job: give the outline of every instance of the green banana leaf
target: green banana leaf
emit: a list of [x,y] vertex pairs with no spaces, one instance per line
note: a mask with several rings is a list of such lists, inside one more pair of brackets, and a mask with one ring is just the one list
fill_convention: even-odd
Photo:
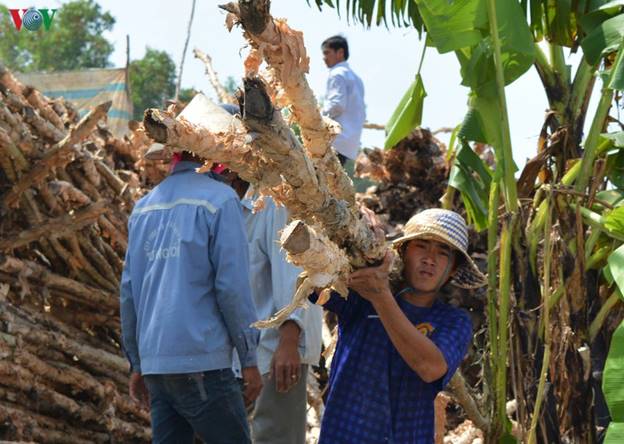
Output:
[[411,133],[415,128],[421,124],[423,109],[423,104],[426,93],[421,76],[419,73],[406,92],[386,125],[387,130],[387,134],[384,146],[385,150],[393,147],[401,140]]
[[[602,388],[612,421],[608,428],[604,444],[619,444],[624,442],[624,322],[619,325],[613,334],[603,373]],[[624,267],[624,262],[620,262],[620,266]]]
[[607,261],[607,265],[603,271],[606,279],[611,284],[615,282],[622,293],[624,290],[624,245],[618,248],[610,254]]
[[606,20],[596,27],[582,40],[581,45],[588,63],[592,65],[597,64],[603,54],[612,52],[618,48],[624,36],[624,14],[620,14]]
[[[374,23],[378,26],[383,24],[387,26],[388,22],[387,18],[390,16],[391,24],[395,26],[410,26],[418,30],[419,34],[423,31],[423,23],[415,1],[411,0],[343,0],[341,9],[341,0],[314,0],[314,2],[321,11],[324,6],[336,9],[340,17],[342,9],[345,13],[347,18],[363,24],[369,27]],[[306,0],[309,5],[312,0]]]
[[603,442],[603,444],[620,444],[624,443],[624,423],[620,422],[611,422],[607,429],[607,433]]
[[[471,88],[471,93],[469,97],[469,109],[464,119],[460,135],[468,140],[482,142],[498,147],[502,146],[500,122],[500,113],[492,47],[489,35],[489,30],[485,30],[483,39],[471,47],[458,48],[455,52],[461,66],[462,84]],[[499,33],[501,44],[501,55],[505,84],[510,84],[532,67],[535,55],[534,41],[522,8],[518,2],[511,1],[499,3],[496,10]],[[448,33],[453,33],[452,29],[448,29]],[[514,164],[513,169],[517,169]]]
[[619,189],[615,190],[604,190],[596,193],[596,198],[606,202],[615,207],[624,204],[624,191]]
[[[451,2],[447,0],[415,0],[419,7],[432,45],[441,53],[453,51],[463,51],[458,56],[462,65],[463,84],[477,90],[482,83],[489,83],[493,77],[492,49],[489,39],[489,27],[485,0],[458,0]],[[505,84],[513,82],[531,67],[535,56],[533,38],[521,6],[516,0],[498,3],[496,11],[504,72]],[[491,71],[487,79],[479,80],[488,67]]]
[[491,170],[478,156],[471,148],[464,139],[456,151],[456,156],[449,177],[449,185],[460,191],[467,213],[469,221],[474,226],[477,231],[481,231],[487,228],[488,201],[490,186],[493,174]]
[[602,221],[604,226],[610,234],[616,234],[624,237],[624,207],[620,206],[610,211],[602,217]]
[[609,155],[607,158],[607,176],[609,180],[615,187],[624,189],[624,151],[619,151],[614,154]]
[[487,13],[485,0],[458,0],[451,2],[447,0],[414,0],[418,6],[423,20],[426,26],[428,38],[441,54],[477,44],[483,39],[483,33],[487,28]]
[[614,146],[620,148],[624,148],[624,131],[619,131],[621,132],[605,133],[601,134],[601,138],[604,139],[608,139],[613,141]]
[[544,33],[550,41],[561,46],[571,47],[574,42],[574,38],[576,34],[576,21],[575,16],[572,12],[573,0],[545,0],[544,16],[545,20]]
[[592,10],[584,15],[580,19],[580,25],[585,33],[589,33],[606,20],[614,16],[619,14],[624,6],[624,0],[604,1]]
[[614,63],[611,68],[612,72],[608,86],[608,88],[621,91],[624,90],[624,38],[622,38],[618,52]]
[[[622,322],[615,331],[612,337],[610,346],[603,373],[602,387],[612,421],[608,428],[604,444],[618,444],[624,442],[624,322]],[[610,254],[608,264],[603,271],[609,283],[615,282],[620,292],[620,297],[624,291],[624,244]]]

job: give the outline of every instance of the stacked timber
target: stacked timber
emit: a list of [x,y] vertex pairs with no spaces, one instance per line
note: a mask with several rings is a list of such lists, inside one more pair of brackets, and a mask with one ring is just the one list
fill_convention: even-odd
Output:
[[110,103],[100,104],[81,119],[71,105],[62,99],[50,100],[34,89],[22,84],[7,70],[0,67],[0,439],[52,443],[149,442],[149,414],[131,401],[127,390],[129,368],[121,350],[118,288],[127,242],[127,220],[135,200],[161,177],[163,166],[143,163],[141,154],[147,149],[148,140],[138,126],[124,139],[115,138],[106,130],[105,117]]
[[422,210],[440,206],[439,200],[447,189],[448,168],[445,159],[446,149],[443,143],[436,139],[429,130],[420,127],[398,143],[393,149],[385,151],[378,149],[364,149],[356,159],[355,172],[357,177],[373,180],[378,183],[356,197],[358,201],[376,213],[387,225],[390,231],[402,226],[414,213]]

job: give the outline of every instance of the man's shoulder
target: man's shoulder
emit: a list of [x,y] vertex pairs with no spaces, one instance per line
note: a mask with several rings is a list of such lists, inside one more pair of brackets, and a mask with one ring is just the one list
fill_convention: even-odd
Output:
[[353,72],[348,66],[336,66],[331,69],[330,73],[330,77],[332,78],[336,78],[338,77],[347,79]]
[[205,174],[193,173],[189,174],[169,176],[152,190],[136,202],[134,208],[139,209],[145,206],[156,204],[170,204],[174,201],[177,202],[181,200],[198,201],[205,201],[209,203],[211,208],[217,210],[225,205],[227,201],[232,201],[238,202],[238,197],[233,189],[228,185],[216,180]]

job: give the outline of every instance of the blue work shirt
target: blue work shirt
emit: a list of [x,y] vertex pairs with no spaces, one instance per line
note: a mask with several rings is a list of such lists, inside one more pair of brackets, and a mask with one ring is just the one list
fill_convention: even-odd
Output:
[[259,332],[249,326],[257,320],[250,287],[248,246],[239,198],[231,188],[205,174],[198,174],[194,170],[201,165],[193,162],[179,162],[169,176],[135,205],[129,221],[129,241],[121,284],[121,316],[123,345],[133,370],[144,374],[175,374],[230,368],[232,360],[232,347],[236,348],[244,367],[255,366]]
[[[431,444],[434,440],[434,399],[448,382],[463,359],[472,336],[472,324],[466,312],[436,300],[431,307],[418,307],[400,298],[395,299],[408,319],[437,346],[446,360],[448,371],[442,378],[432,383],[426,383],[408,366],[392,343],[372,304],[354,292],[350,292],[347,300],[334,293],[323,307],[338,314],[338,341],[331,368],[327,401],[322,423],[319,444]],[[314,295],[309,298],[314,301],[318,298]]]

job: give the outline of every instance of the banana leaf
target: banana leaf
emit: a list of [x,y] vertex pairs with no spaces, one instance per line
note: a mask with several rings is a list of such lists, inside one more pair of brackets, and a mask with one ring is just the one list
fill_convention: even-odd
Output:
[[[602,388],[612,421],[608,428],[604,444],[619,444],[624,442],[624,322],[622,322],[613,334],[603,373]],[[618,268],[624,268],[624,258],[618,258]],[[618,283],[618,286],[622,292],[623,287]]]
[[606,279],[611,284],[616,283],[620,291],[624,293],[624,245],[618,248],[612,252],[609,256],[607,261],[607,265],[603,271]]
[[602,201],[604,201],[615,207],[624,204],[624,191],[618,189],[616,190],[605,190],[601,191],[596,194],[596,198]]
[[607,175],[608,179],[612,184],[618,188],[624,188],[624,151],[618,151],[617,153],[609,155],[607,158]]
[[611,422],[608,427],[607,432],[603,444],[620,444],[624,443],[624,423],[620,422]]
[[490,186],[493,174],[491,170],[479,157],[471,148],[464,139],[457,149],[454,163],[449,176],[449,185],[460,191],[468,217],[470,223],[472,223],[477,231],[481,231],[487,228],[488,200]]
[[544,9],[545,27],[545,34],[549,41],[561,46],[571,47],[574,42],[574,38],[576,34],[576,19],[574,14],[572,14],[572,0],[546,0]]
[[[314,2],[321,11],[324,6],[336,9],[340,17],[341,11],[345,12],[348,20],[350,19],[370,27],[373,23],[378,26],[382,24],[388,26],[388,15],[392,25],[402,27],[414,27],[420,34],[424,29],[424,25],[416,4],[414,0],[343,0],[341,9],[341,0],[314,0]],[[306,0],[309,5],[312,0]]]
[[624,14],[620,14],[608,19],[597,26],[582,40],[581,45],[588,63],[593,65],[597,64],[603,54],[609,53],[615,51],[620,44],[624,35]]
[[612,72],[608,86],[610,88],[615,90],[624,91],[624,38],[622,38],[620,46],[614,63],[611,68]]
[[610,211],[602,217],[602,219],[604,226],[608,231],[609,233],[624,236],[624,207],[620,206]]
[[624,131],[620,131],[618,132],[608,133],[604,133],[600,136],[602,140],[606,139],[611,140],[613,141],[613,145],[616,147],[620,148],[624,148]]
[[414,0],[418,6],[423,20],[426,26],[428,38],[440,53],[444,53],[475,45],[480,42],[487,27],[487,14],[485,0],[458,0],[451,2],[447,0]]
[[387,130],[387,134],[384,146],[385,150],[393,147],[401,140],[411,133],[415,128],[421,124],[423,109],[423,104],[426,93],[421,76],[419,73],[406,92],[386,125]]
[[585,33],[589,33],[606,20],[614,16],[619,14],[624,6],[624,0],[616,0],[604,2],[591,10],[580,18],[580,25]]

